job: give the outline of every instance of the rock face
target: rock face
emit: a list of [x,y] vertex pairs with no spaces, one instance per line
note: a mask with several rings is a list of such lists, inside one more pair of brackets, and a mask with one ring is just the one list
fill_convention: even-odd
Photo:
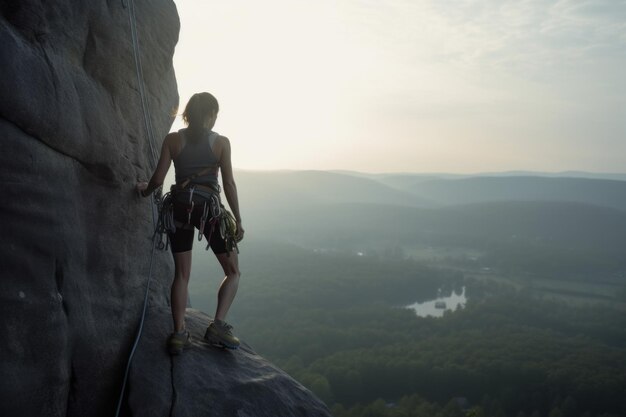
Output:
[[294,382],[290,377],[253,352],[244,342],[239,350],[231,351],[210,346],[202,340],[209,318],[197,310],[188,309],[186,324],[192,335],[193,345],[180,356],[170,357],[166,352],[163,337],[163,323],[171,319],[169,311],[161,309],[153,309],[149,312],[144,333],[148,342],[140,344],[133,365],[128,397],[133,417],[195,417],[199,416],[214,417],[234,416],[239,417],[313,416],[325,417],[329,415],[324,404],[311,396],[310,392]]
[[[153,221],[150,200],[137,198],[133,189],[137,179],[149,177],[154,163],[153,154],[170,127],[178,99],[172,60],[180,23],[172,0],[45,1],[37,0],[0,0],[0,191],[0,331],[0,416],[113,416],[127,360],[142,309],[150,258]],[[157,251],[149,296],[150,320],[130,376],[125,413],[135,415],[169,415],[172,397],[158,383],[168,380],[173,369],[176,382],[175,415],[248,415],[257,404],[282,410],[275,415],[324,415],[323,407],[307,391],[246,349],[227,354],[199,346],[173,366],[161,348],[171,325],[167,306],[172,273],[171,255]],[[131,20],[136,23],[149,123],[157,139],[149,142],[144,116],[131,33]],[[234,378],[224,385],[206,378],[217,370]],[[190,375],[192,379],[178,379],[180,375]]]

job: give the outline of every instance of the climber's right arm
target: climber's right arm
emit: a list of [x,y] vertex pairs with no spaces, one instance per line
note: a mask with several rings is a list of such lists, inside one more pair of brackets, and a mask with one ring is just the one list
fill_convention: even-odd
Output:
[[150,180],[147,184],[144,182],[137,183],[137,188],[143,197],[149,196],[152,192],[163,184],[164,180],[172,161],[172,154],[171,150],[177,138],[178,133],[174,132],[167,135],[163,142],[160,157],[154,172]]

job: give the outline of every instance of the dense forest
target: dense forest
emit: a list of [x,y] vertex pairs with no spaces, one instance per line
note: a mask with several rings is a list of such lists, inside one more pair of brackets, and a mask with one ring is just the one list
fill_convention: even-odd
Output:
[[[626,359],[626,316],[617,296],[612,303],[574,307],[547,297],[537,297],[521,288],[494,281],[472,279],[450,269],[430,267],[409,259],[399,260],[362,256],[345,252],[324,252],[275,243],[248,242],[245,247],[249,258],[242,257],[242,286],[231,316],[239,334],[257,350],[311,389],[331,407],[335,417],[372,416],[620,416],[626,413]],[[419,317],[402,306],[434,297],[440,287],[444,292],[459,291],[462,285],[467,288],[468,302],[464,309],[446,312],[443,318]],[[213,301],[215,285],[196,277],[202,285],[192,284],[194,298]]]
[[[241,186],[248,236],[241,246],[242,284],[229,318],[241,338],[324,399],[336,417],[619,417],[626,415],[626,216],[626,182],[600,179],[542,178],[434,178],[411,175],[383,176],[320,172],[285,172],[277,173],[243,173]],[[220,272],[214,259],[197,246],[190,285],[192,306],[212,314]],[[463,291],[468,300],[464,308],[445,312],[442,318],[420,317],[406,306]]]

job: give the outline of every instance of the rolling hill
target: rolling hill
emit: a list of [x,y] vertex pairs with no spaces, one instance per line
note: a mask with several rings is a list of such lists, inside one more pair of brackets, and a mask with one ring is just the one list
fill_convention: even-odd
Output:
[[[308,206],[322,204],[357,203],[383,204],[416,207],[432,207],[503,201],[534,201],[573,202],[626,210],[626,180],[600,178],[601,174],[596,174],[597,178],[543,176],[539,175],[487,174],[480,176],[465,176],[449,174],[370,174],[334,171],[239,171],[236,175],[241,195],[245,202],[255,208],[270,208],[278,206]],[[619,174],[611,174],[608,178],[619,178]]]
[[534,269],[581,271],[597,270],[619,272],[626,268],[626,210],[626,181],[580,178],[515,177],[488,177],[437,179],[421,177],[421,181],[408,186],[410,175],[404,175],[395,184],[405,183],[403,191],[378,180],[346,173],[311,171],[284,171],[280,172],[238,172],[237,178],[248,239],[280,241],[307,247],[359,251],[365,249],[382,253],[389,248],[423,246],[470,248],[483,252],[490,263],[497,264],[501,258],[521,269],[538,267]]

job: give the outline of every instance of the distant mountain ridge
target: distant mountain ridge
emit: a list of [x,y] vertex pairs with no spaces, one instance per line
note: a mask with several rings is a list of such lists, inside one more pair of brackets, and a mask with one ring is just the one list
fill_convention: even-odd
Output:
[[482,177],[510,177],[514,176],[560,178],[578,178],[601,179],[619,180],[626,181],[626,173],[604,173],[569,170],[571,171],[547,172],[518,170],[495,172],[482,172],[470,174],[446,173],[439,172],[423,173],[413,173],[409,172],[393,173],[363,173],[355,171],[343,170],[331,170],[330,172],[364,177],[373,179],[402,177],[411,178],[427,178],[450,179],[456,179]]
[[392,176],[313,171],[285,171],[278,173],[260,173],[248,172],[236,174],[246,229],[250,238],[275,240],[314,248],[345,248],[379,252],[395,247],[421,246],[471,248],[483,252],[493,265],[500,259],[508,259],[507,265],[519,265],[519,270],[528,270],[577,273],[593,270],[607,274],[625,270],[626,226],[626,181],[603,179],[528,176],[451,178],[438,178],[407,174]]
[[240,197],[244,203],[248,202],[256,208],[291,207],[304,207],[318,205],[349,203],[383,203],[402,206],[429,206],[433,204],[408,190],[399,190],[388,185],[372,179],[326,171],[240,171],[235,174]]
[[[333,171],[310,171],[238,171],[237,178],[242,197],[254,206],[268,208],[279,206],[308,206],[350,203],[383,204],[414,207],[431,207],[505,201],[533,201],[574,202],[626,210],[626,181],[614,179],[623,176],[626,180],[626,174],[591,174],[571,172],[572,177],[558,176],[566,173],[546,175],[532,174],[517,175],[510,173],[465,176],[453,174],[373,174]],[[604,175],[612,178],[599,178]],[[590,177],[577,176],[585,174]]]
[[450,180],[434,180],[418,183],[406,188],[420,197],[448,205],[457,204],[465,204],[496,201],[539,201],[572,202],[589,204],[626,210],[626,181],[582,178],[511,177],[478,177],[473,178]]

